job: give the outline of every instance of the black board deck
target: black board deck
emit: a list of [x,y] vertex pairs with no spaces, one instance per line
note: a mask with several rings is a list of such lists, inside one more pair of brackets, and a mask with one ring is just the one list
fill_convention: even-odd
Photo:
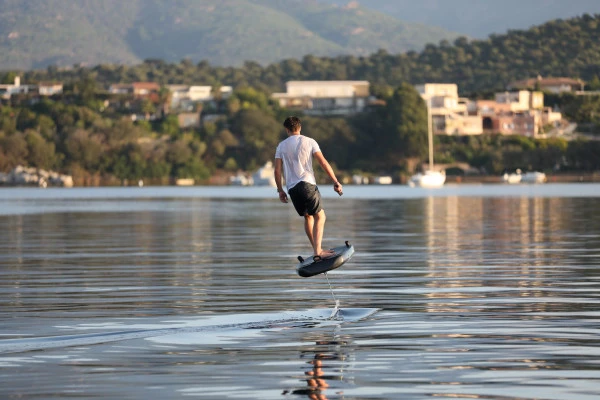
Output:
[[334,269],[338,268],[350,259],[354,253],[354,246],[346,242],[344,245],[333,248],[335,255],[322,259],[317,258],[316,261],[311,255],[305,259],[299,256],[298,259],[300,262],[297,266],[297,272],[300,277],[309,277],[330,271]]

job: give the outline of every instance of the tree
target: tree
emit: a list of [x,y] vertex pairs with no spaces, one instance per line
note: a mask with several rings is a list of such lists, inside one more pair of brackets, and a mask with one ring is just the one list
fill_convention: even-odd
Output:
[[141,113],[145,115],[146,120],[149,120],[151,115],[154,115],[156,112],[156,105],[147,98],[145,98],[141,100],[140,109]]
[[166,87],[165,86],[161,86],[158,93],[158,99],[160,107],[161,114],[164,118],[169,112],[172,98],[172,94],[170,90]]
[[17,116],[16,125],[17,130],[24,131],[28,129],[32,129],[36,128],[38,123],[36,114],[28,108],[24,108],[19,111]]
[[95,78],[88,74],[85,74],[82,78],[74,83],[73,88],[73,92],[79,99],[81,104],[89,104],[96,100],[97,88],[97,82]]
[[6,72],[2,77],[0,80],[0,83],[3,84],[14,84],[15,78],[19,75],[15,72],[11,72],[13,71],[9,72]]
[[159,132],[163,134],[171,137],[175,137],[179,136],[180,132],[179,121],[177,115],[169,115],[161,121],[159,125]]
[[[410,157],[423,158],[427,153],[427,109],[425,103],[412,85],[404,83],[395,90],[390,98],[386,99],[386,105],[375,109],[362,124],[366,130],[365,122],[373,128],[363,132],[362,145],[371,156],[374,167],[386,167],[390,168],[402,166],[404,158]],[[364,133],[369,136],[365,140]]]
[[27,165],[43,169],[54,169],[58,162],[58,157],[55,151],[55,146],[53,142],[48,142],[37,132],[29,129],[24,136],[25,141],[27,144],[28,153],[27,158]]
[[138,180],[142,178],[146,169],[146,162],[143,156],[141,149],[138,144],[129,143],[117,150],[111,172],[118,178],[122,180]]
[[273,158],[276,147],[279,141],[283,138],[282,133],[283,129],[280,123],[271,116],[262,110],[256,109],[246,109],[238,112],[232,121],[231,131],[239,138],[241,146],[236,154],[240,167],[247,170],[257,168]]
[[600,90],[600,78],[597,76],[599,75],[594,75],[594,76],[590,82],[588,83],[587,88],[589,90],[596,91]]
[[103,152],[103,147],[99,136],[91,134],[89,131],[82,129],[78,129],[69,133],[64,143],[65,155],[65,161],[67,164],[76,163],[88,171],[96,171],[99,169],[102,162]]
[[0,155],[4,154],[0,159],[0,169],[5,170],[5,171],[13,168],[19,165],[26,164],[28,155],[28,146],[23,134],[19,132],[0,138]]

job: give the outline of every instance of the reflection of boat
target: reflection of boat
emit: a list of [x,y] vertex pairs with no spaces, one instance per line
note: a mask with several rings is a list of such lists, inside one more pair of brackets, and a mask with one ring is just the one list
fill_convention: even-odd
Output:
[[521,182],[526,183],[542,183],[546,182],[547,178],[545,173],[535,171],[533,172],[528,172],[522,175]]
[[506,183],[512,184],[516,184],[521,182],[523,176],[520,169],[517,169],[516,172],[512,173],[504,173],[503,177],[503,181]]
[[261,186],[270,186],[275,187],[276,185],[274,175],[274,170],[273,163],[270,161],[260,168],[254,173],[252,177],[254,185]]
[[414,175],[409,179],[408,183],[410,187],[416,187],[414,186],[429,188],[440,187],[444,185],[446,177],[444,171],[434,171],[433,150],[433,141],[431,107],[431,98],[427,102],[428,133],[429,166],[429,169],[422,173],[418,173]]
[[413,187],[418,186],[427,188],[440,187],[444,185],[446,176],[444,172],[429,170],[413,175],[408,182],[409,186]]

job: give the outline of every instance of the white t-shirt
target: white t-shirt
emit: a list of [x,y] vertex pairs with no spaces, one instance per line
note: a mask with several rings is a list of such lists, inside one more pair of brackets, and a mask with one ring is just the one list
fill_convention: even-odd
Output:
[[292,188],[301,181],[317,185],[312,166],[313,154],[320,151],[319,145],[314,139],[301,135],[291,135],[280,143],[276,149],[275,158],[279,158],[283,160],[284,174],[286,182],[286,186],[288,190]]

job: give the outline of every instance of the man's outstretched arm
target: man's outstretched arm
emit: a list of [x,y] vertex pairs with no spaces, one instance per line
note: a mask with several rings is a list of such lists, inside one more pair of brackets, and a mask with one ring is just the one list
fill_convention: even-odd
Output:
[[275,164],[274,175],[278,193],[280,201],[284,203],[288,202],[287,198],[287,194],[285,192],[282,187],[282,171],[283,161],[280,157],[275,159]]
[[334,186],[334,191],[341,195],[342,193],[342,187],[341,183],[337,180],[336,176],[331,166],[322,153],[323,152],[317,152],[312,155],[316,158],[320,165],[330,178],[333,182]]

